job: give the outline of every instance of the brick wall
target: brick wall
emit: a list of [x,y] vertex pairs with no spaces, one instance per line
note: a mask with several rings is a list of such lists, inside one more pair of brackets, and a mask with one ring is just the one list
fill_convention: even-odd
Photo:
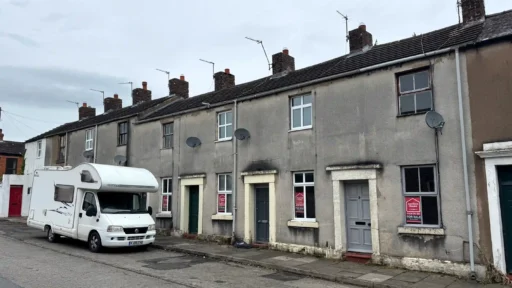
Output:
[[8,156],[0,155],[0,176],[3,176],[5,173],[6,172],[7,158],[16,158],[18,159],[17,164],[17,174],[21,174],[22,172],[23,157]]

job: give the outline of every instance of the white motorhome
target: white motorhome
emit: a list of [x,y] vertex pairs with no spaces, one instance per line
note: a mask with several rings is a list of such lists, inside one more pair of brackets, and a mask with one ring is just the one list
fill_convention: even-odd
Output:
[[152,173],[145,169],[119,166],[86,163],[73,168],[65,168],[55,169],[47,168],[35,171],[32,189],[32,195],[27,222],[28,226],[45,230],[49,242],[57,242],[61,236],[87,241],[89,248],[92,252],[99,252],[102,247],[115,247],[138,246],[143,248],[154,242],[156,233],[151,207],[146,208],[147,193],[155,193],[158,189],[158,182]]

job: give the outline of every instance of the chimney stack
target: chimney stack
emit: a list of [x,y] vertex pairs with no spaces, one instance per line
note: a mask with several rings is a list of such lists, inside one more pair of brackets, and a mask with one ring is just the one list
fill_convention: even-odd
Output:
[[108,97],[104,99],[104,112],[106,112],[110,110],[118,110],[122,108],[122,98],[121,100],[118,96],[118,94],[114,94],[114,96],[112,97]]
[[294,57],[290,56],[289,54],[289,50],[285,47],[282,52],[277,53],[272,56],[272,65],[273,73],[274,75],[285,71],[295,71],[295,66]]
[[218,72],[214,74],[215,90],[216,91],[217,91],[233,87],[235,86],[235,76],[230,73],[230,69],[226,68],[224,72]]
[[0,129],[0,141],[3,141],[4,137],[3,131],[4,130]]
[[143,80],[142,84],[142,88],[137,88],[133,89],[132,94],[132,105],[135,105],[141,102],[147,101],[151,101],[152,97],[151,90],[147,90],[147,82]]
[[373,41],[372,34],[366,31],[366,25],[362,23],[358,28],[353,30],[349,31],[350,53],[361,51],[364,47],[368,46],[369,47],[373,46]]
[[96,116],[96,109],[86,105],[88,104],[84,102],[82,106],[82,107],[79,108],[79,120],[81,120],[87,118]]
[[169,95],[175,95],[184,99],[188,98],[189,96],[189,83],[185,80],[185,76],[181,75],[179,79],[175,78],[169,80],[169,85],[168,83],[169,91]]
[[485,7],[484,0],[461,0],[461,7],[462,11],[463,21],[464,24],[485,19]]

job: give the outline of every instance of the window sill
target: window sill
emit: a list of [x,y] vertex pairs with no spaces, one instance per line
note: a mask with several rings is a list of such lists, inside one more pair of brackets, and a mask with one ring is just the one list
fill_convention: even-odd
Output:
[[233,215],[231,214],[213,214],[211,218],[212,220],[223,221],[232,221],[233,219]]
[[288,131],[289,133],[291,132],[302,131],[307,130],[311,130],[314,128],[311,126],[307,126],[309,127],[304,127],[291,129]]
[[156,218],[172,218],[172,212],[161,212],[156,214]]
[[127,144],[118,144],[117,147],[120,147],[127,146]]
[[444,228],[428,227],[419,227],[401,226],[403,227],[398,227],[398,234],[404,234],[423,235],[445,236],[445,230]]
[[[395,117],[400,118],[415,116],[425,115],[428,112],[430,111],[427,111],[425,112],[424,112],[409,114],[401,115],[399,114]],[[435,111],[433,110],[429,110],[431,111]]]
[[287,224],[288,227],[308,228],[314,228],[318,229],[319,227],[319,223],[315,221],[305,221],[289,220]]
[[161,150],[171,150],[174,148],[172,147],[165,147],[161,148]]
[[216,143],[225,142],[232,141],[232,138],[227,138],[225,139],[221,139],[213,142]]

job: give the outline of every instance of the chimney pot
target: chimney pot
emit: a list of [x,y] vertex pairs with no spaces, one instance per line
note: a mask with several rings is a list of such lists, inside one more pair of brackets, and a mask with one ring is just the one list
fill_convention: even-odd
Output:
[[114,99],[118,99],[118,94],[114,94]]
[[87,107],[87,103],[85,102],[84,101],[82,107]]
[[4,134],[1,132],[3,132],[1,128],[0,130],[0,141],[3,141],[4,137]]
[[185,77],[182,73],[180,76],[180,80],[183,81],[185,81]]
[[285,47],[282,51],[282,52],[272,55],[272,65],[273,73],[274,75],[285,71],[295,71],[295,62],[294,57],[290,56],[288,48]]
[[147,101],[151,101],[152,99],[152,95],[151,90],[147,90],[147,82],[143,80],[142,84],[142,88],[137,88],[133,89],[132,94],[132,105],[135,105],[141,102]]
[[142,83],[142,88],[145,90],[147,90],[147,83],[148,82],[144,81]]
[[228,68],[226,68],[225,71],[226,74],[230,74],[230,69]]

